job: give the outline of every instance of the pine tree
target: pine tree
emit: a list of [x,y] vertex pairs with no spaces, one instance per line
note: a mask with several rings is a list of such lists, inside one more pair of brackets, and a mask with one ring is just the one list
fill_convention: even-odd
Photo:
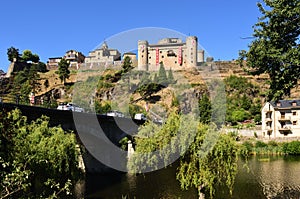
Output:
[[59,78],[61,79],[61,83],[62,81],[65,85],[65,80],[69,78],[70,75],[69,64],[67,60],[63,58],[58,64],[59,68],[58,66],[58,72]]
[[158,73],[158,84],[165,85],[167,82],[167,77],[166,73],[163,63],[164,62],[160,62],[160,67]]

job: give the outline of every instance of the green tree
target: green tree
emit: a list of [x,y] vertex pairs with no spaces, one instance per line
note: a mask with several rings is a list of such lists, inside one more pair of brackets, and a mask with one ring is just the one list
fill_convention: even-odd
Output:
[[200,118],[200,122],[205,123],[203,124],[207,124],[211,122],[212,112],[211,113],[212,109],[211,104],[208,96],[206,95],[208,94],[204,94],[200,100],[199,101],[199,106]]
[[264,4],[260,3],[257,4],[262,15],[254,27],[254,35],[255,40],[250,43],[248,51],[240,51],[240,56],[239,58],[241,66],[246,58],[246,64],[245,68],[248,69],[251,74],[256,75],[267,73],[270,78],[269,84],[271,85],[267,96],[268,100],[277,100],[290,95],[290,90],[296,86],[300,76],[300,47],[299,43],[300,23],[299,13],[300,13],[300,0],[264,0]]
[[78,167],[78,151],[76,147],[76,139],[74,134],[66,133],[59,127],[49,127],[49,118],[43,117],[30,123],[28,122],[26,117],[22,116],[19,110],[15,110],[8,113],[3,110],[0,114],[0,146],[1,150],[0,157],[0,166],[1,170],[0,177],[0,198],[26,198],[30,196],[33,198],[43,198],[47,197],[56,198],[59,196],[65,198],[70,194],[71,190],[74,186],[80,175]]
[[12,47],[11,47],[7,49],[8,60],[11,62],[13,62],[13,61],[15,57],[18,61],[20,57],[19,50],[19,49]]
[[132,62],[130,57],[128,56],[127,55],[124,59],[123,65],[122,66],[124,74],[125,73],[129,71],[129,70],[133,68],[132,66]]
[[229,190],[230,194],[232,194],[234,181],[237,171],[238,147],[232,137],[228,135],[221,134],[213,148],[206,156],[200,157],[201,151],[203,151],[203,144],[205,136],[206,135],[211,132],[208,131],[207,126],[200,126],[194,142],[190,146],[188,151],[181,159],[180,165],[178,169],[177,178],[180,182],[182,188],[187,189],[191,187],[195,187],[198,190],[199,198],[205,198],[205,194],[209,194],[210,198],[213,198],[216,188],[221,185],[226,186]]
[[175,81],[172,70],[171,71],[171,67],[168,72],[168,82],[171,84],[175,83]]
[[[225,135],[220,135],[215,128],[201,123],[192,119],[191,116],[179,114],[173,110],[169,115],[165,123],[162,127],[150,122],[140,128],[138,134],[135,138],[136,148],[135,152],[129,160],[128,165],[131,172],[138,173],[150,168],[155,168],[158,163],[162,162],[166,168],[171,158],[175,153],[179,153],[181,157],[180,165],[178,169],[177,177],[183,189],[187,189],[193,186],[199,190],[199,194],[203,191],[203,187],[212,197],[218,185],[226,185],[231,192],[232,190],[237,168],[238,149],[232,137]],[[149,152],[159,151],[159,153],[151,153]],[[187,143],[191,143],[188,147]]]
[[39,61],[40,60],[38,55],[36,54],[31,54],[33,53],[29,50],[24,50],[22,54],[22,57],[21,57],[23,61],[28,62],[26,61],[31,61],[35,63],[38,63]]
[[63,58],[58,64],[58,72],[59,78],[61,79],[61,83],[62,81],[65,85],[65,80],[69,78],[70,75],[69,64],[67,60]]
[[156,83],[163,85],[165,85],[167,82],[167,77],[166,73],[163,63],[164,62],[160,62],[160,67],[158,73],[158,82]]

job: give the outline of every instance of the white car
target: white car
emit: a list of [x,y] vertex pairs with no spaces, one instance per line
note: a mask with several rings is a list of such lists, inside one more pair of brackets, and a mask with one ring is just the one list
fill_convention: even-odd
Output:
[[84,109],[78,106],[71,103],[66,103],[68,104],[63,103],[61,104],[57,107],[57,109],[62,110],[68,110],[78,112],[84,112]]
[[135,113],[134,119],[139,120],[147,120],[146,116],[142,113],[137,113],[136,115]]
[[125,117],[125,116],[122,112],[115,110],[111,111],[110,111],[106,113],[107,116],[120,117]]

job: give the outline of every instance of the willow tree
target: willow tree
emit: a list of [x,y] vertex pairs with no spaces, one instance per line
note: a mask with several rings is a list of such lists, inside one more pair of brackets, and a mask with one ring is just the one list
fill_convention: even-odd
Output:
[[[233,138],[228,135],[220,134],[217,139],[216,144],[213,140],[215,137],[208,135],[209,134],[214,135],[213,129],[209,129],[207,125],[200,124],[195,140],[190,146],[188,151],[182,157],[178,169],[177,178],[180,182],[182,189],[187,189],[194,187],[198,190],[199,198],[205,198],[205,194],[209,194],[210,199],[215,195],[216,188],[220,186],[224,186],[228,188],[230,194],[232,194],[234,182],[237,171],[238,148]],[[210,150],[204,151],[203,150],[205,147],[202,145],[207,145],[207,141],[215,144]]]
[[180,159],[180,164],[178,167],[177,179],[180,182],[182,189],[188,189],[195,186],[199,192],[199,196],[203,196],[204,193],[208,193],[213,198],[215,191],[219,185],[227,186],[231,193],[237,169],[237,147],[232,137],[221,134],[217,131],[214,125],[211,126],[200,123],[188,115],[178,114],[175,112],[171,112],[165,124],[161,127],[151,122],[140,128],[135,140],[136,145],[135,152],[131,157],[128,164],[130,172],[138,173],[147,172],[158,169],[162,166],[166,168],[177,154]]
[[263,0],[265,3],[257,3],[258,7],[262,15],[254,27],[254,39],[250,45],[248,51],[240,51],[240,58],[239,58],[241,65],[243,60],[246,60],[246,67],[252,75],[257,75],[265,73],[269,75],[270,79],[269,83],[270,87],[268,95],[268,100],[277,100],[290,95],[291,89],[295,87],[300,77],[300,51],[299,47],[300,19],[300,0]]

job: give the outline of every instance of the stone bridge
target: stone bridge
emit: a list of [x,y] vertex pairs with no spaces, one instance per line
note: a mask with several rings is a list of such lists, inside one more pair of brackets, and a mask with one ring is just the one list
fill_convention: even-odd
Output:
[[105,162],[109,162],[112,164],[124,164],[124,157],[128,151],[124,151],[117,156],[111,157],[113,153],[111,152],[112,146],[115,150],[119,150],[119,142],[122,138],[127,137],[131,138],[131,136],[137,133],[139,125],[143,124],[143,122],[139,120],[134,120],[130,118],[120,118],[92,113],[83,113],[54,109],[50,109],[39,107],[4,103],[0,103],[1,112],[3,110],[9,111],[17,108],[21,110],[22,115],[26,116],[29,122],[35,120],[43,115],[49,117],[49,124],[51,127],[60,125],[64,130],[76,133],[77,140],[80,146],[86,172],[112,172],[117,171],[99,161],[99,156]]

